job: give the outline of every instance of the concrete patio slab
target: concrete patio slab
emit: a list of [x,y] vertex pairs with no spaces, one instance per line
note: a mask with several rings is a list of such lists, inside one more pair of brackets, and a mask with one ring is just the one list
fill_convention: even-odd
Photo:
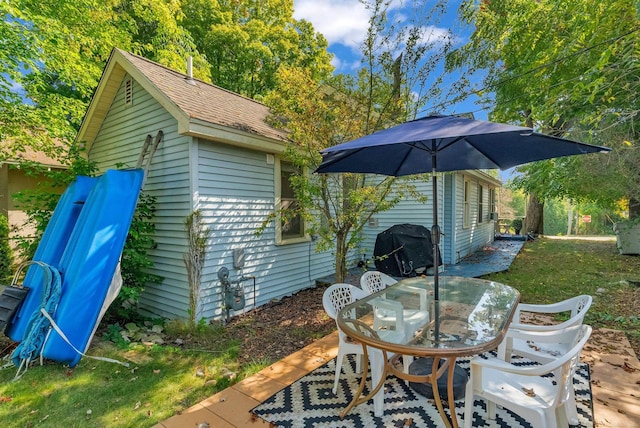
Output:
[[250,411],[261,402],[254,399],[231,387],[230,387],[201,402],[200,405],[208,411],[216,415],[232,426],[237,427],[244,427],[249,425],[253,422],[257,422],[257,419]]
[[[214,413],[199,404],[178,415],[176,415],[160,423],[153,426],[152,428],[182,428],[189,427],[204,428],[208,427],[225,428],[234,428],[238,425],[233,425]],[[267,424],[263,426],[269,426]]]
[[309,371],[281,361],[278,361],[257,373],[260,374],[271,379],[277,380],[288,385],[308,373]]

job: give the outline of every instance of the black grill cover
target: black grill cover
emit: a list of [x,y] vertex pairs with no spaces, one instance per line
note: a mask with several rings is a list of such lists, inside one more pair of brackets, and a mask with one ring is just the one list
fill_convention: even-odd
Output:
[[433,246],[429,229],[421,225],[405,224],[399,224],[393,226],[377,235],[374,250],[374,262],[377,270],[395,277],[412,277],[417,275],[416,270],[424,270],[434,266]]

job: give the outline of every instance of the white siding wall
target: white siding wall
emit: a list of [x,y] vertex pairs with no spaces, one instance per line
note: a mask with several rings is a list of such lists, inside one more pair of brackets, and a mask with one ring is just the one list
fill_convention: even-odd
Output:
[[[376,239],[377,235],[392,226],[398,224],[415,224],[423,226],[430,230],[433,224],[433,217],[432,182],[430,176],[425,176],[425,181],[418,181],[414,183],[418,191],[427,195],[427,201],[423,204],[413,200],[403,200],[392,209],[375,215],[374,217],[377,221],[377,227],[365,226],[363,233],[364,238],[361,247],[361,255],[366,254],[366,259],[372,259]],[[442,174],[438,174],[438,222],[442,229],[444,221],[444,187],[442,178]],[[441,253],[446,245],[443,239],[441,242]]]
[[188,305],[188,289],[184,264],[182,258],[186,243],[183,230],[183,223],[191,208],[189,177],[189,137],[177,135],[177,122],[150,95],[134,82],[132,105],[127,107],[124,103],[122,84],[89,154],[90,160],[97,162],[100,170],[115,168],[118,163],[130,167],[135,166],[147,134],[156,135],[159,130],[164,131],[164,138],[154,156],[143,191],[156,197],[156,236],[157,248],[150,253],[154,266],[153,272],[165,278],[161,284],[149,284],[145,289],[140,302],[143,307],[158,315],[169,317],[186,317]]
[[[455,237],[455,247],[452,256],[452,263],[456,263],[466,256],[478,250],[483,246],[492,242],[494,237],[494,222],[489,220],[487,211],[489,190],[488,184],[483,181],[484,189],[484,193],[483,197],[485,205],[484,213],[482,221],[478,217],[478,184],[480,180],[476,177],[470,176],[466,176],[462,173],[455,175],[455,194],[456,204],[458,208],[455,214],[456,224]],[[466,228],[463,227],[464,187],[464,182],[465,178],[471,182],[470,191],[470,210],[471,214],[470,227]]]
[[[471,186],[471,227],[463,229],[464,185],[464,172],[438,174],[438,222],[444,235],[441,239],[440,249],[444,264],[456,264],[463,258],[494,240],[494,222],[488,219],[489,184],[484,182],[484,192],[485,210],[482,221],[478,223],[478,200],[477,183],[481,180],[474,176],[470,176]],[[377,234],[396,224],[407,223],[422,225],[430,229],[433,223],[432,210],[432,180],[428,178],[416,184],[417,189],[429,197],[425,205],[412,200],[404,200],[392,209],[374,216],[377,220],[377,227],[366,226],[363,232],[363,241],[361,246],[360,255],[365,254],[368,259],[372,258]]]
[[[267,160],[266,154],[208,141],[198,140],[198,207],[202,210],[212,232],[203,277],[202,316],[209,318],[223,315],[221,301],[222,295],[217,273],[222,266],[230,270],[230,279],[236,279],[242,275],[256,277],[255,300],[252,280],[244,281],[246,309],[251,309],[256,302],[259,307],[273,299],[289,295],[315,284],[315,279],[329,275],[335,271],[331,253],[316,254],[313,242],[275,246],[275,224],[270,224],[261,236],[256,236],[255,231],[274,209],[275,188],[274,183],[274,163]],[[233,252],[236,248],[244,250],[245,265],[242,270],[233,269]]]
[[[177,122],[170,114],[135,82],[133,88],[133,105],[124,106],[124,80],[88,156],[97,163],[100,171],[117,166],[134,167],[147,134],[154,136],[162,129],[164,138],[155,154],[143,191],[156,197],[156,248],[150,253],[154,264],[153,272],[165,278],[160,284],[149,284],[141,297],[141,306],[152,313],[169,318],[184,318],[188,316],[189,290],[183,256],[187,249],[184,228],[185,217],[194,209],[201,209],[212,232],[202,279],[201,304],[197,317],[216,318],[225,315],[221,306],[221,292],[217,272],[223,266],[229,268],[232,281],[242,275],[256,277],[255,297],[251,279],[244,282],[247,310],[293,293],[313,285],[317,279],[334,273],[334,262],[332,252],[316,254],[314,242],[275,246],[275,226],[270,225],[260,237],[255,236],[255,231],[274,208],[274,164],[267,162],[266,154],[204,140],[196,141],[177,133]],[[246,262],[243,270],[233,269],[233,251],[236,247],[244,249]]]

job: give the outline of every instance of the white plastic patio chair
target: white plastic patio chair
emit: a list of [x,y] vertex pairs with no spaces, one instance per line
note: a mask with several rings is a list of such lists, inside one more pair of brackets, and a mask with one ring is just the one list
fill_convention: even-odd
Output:
[[[527,331],[532,333],[550,331],[555,331],[582,324],[585,316],[592,303],[592,297],[588,295],[580,295],[557,303],[545,305],[525,304],[519,304],[514,314],[514,320],[510,325],[504,339],[498,347],[498,357],[508,362],[513,354],[520,355],[541,363],[550,361],[567,352],[570,346],[566,344],[547,343],[538,346],[535,334],[530,336],[525,340],[510,334],[511,331]],[[570,318],[563,322],[551,325],[539,325],[522,322],[522,312],[529,312],[549,314],[556,314],[570,311]]]
[[367,271],[360,277],[360,284],[363,290],[365,290],[371,293],[379,291],[385,288],[390,285],[394,284],[398,281],[390,276],[379,271]]
[[[570,326],[582,324],[585,315],[592,303],[592,297],[589,295],[580,295],[552,304],[527,304],[521,303],[517,306],[510,328],[521,330],[538,331],[542,331],[562,329]],[[554,315],[559,314],[565,312],[570,312],[570,318],[561,323],[550,325],[539,325],[525,322],[527,321],[522,317],[527,313]]]
[[[337,283],[328,287],[323,294],[323,306],[328,316],[335,320],[339,311],[347,305],[361,298],[368,296],[366,292],[359,288],[350,284],[342,283]],[[332,390],[335,395],[344,358],[347,354],[353,354],[357,355],[356,364],[356,372],[361,372],[361,363],[363,351],[363,345],[350,339],[338,326],[338,333],[339,339],[338,354],[336,358],[336,365],[334,385]],[[396,330],[382,330],[376,333],[383,339],[397,343],[401,343],[404,339],[404,329],[401,305],[398,305],[398,319],[399,323]],[[383,354],[380,350],[369,347],[368,352],[372,372],[375,370],[382,370],[382,362]],[[392,307],[386,303],[396,303],[394,302],[381,303],[387,308]],[[373,306],[376,307],[378,302],[374,302]]]
[[[427,306],[427,290],[415,287],[415,291],[419,296],[419,309],[407,309],[403,310],[406,339],[411,339],[417,330],[422,326],[428,323],[429,319],[429,314]],[[360,280],[361,288],[371,294],[380,291],[397,282],[395,279],[379,271],[367,271],[361,276]],[[377,329],[383,326],[391,326],[396,324],[395,316],[394,312],[387,311],[383,309],[379,309],[374,312],[374,328]]]
[[[574,343],[567,353],[545,364],[533,366],[519,367],[494,357],[487,358],[477,357],[471,360],[470,379],[466,388],[464,422],[464,428],[471,428],[474,398],[484,398],[487,402],[487,411],[489,419],[495,419],[495,406],[499,405],[509,409],[526,419],[536,428],[568,428],[568,407],[573,404],[569,402],[573,389],[573,380],[582,349],[593,331],[589,325],[578,325],[561,330],[536,333],[536,341],[543,343]],[[513,335],[521,335],[524,340],[532,332],[514,331]],[[553,378],[541,377],[551,373]]]
[[[592,297],[588,295],[580,295],[557,303],[545,305],[519,304],[514,315],[514,320],[511,324],[498,348],[498,358],[510,363],[513,355],[524,357],[541,364],[549,363],[566,354],[576,344],[571,342],[554,342],[547,339],[543,342],[538,338],[547,332],[561,331],[565,328],[582,325],[586,313],[592,304]],[[563,322],[551,325],[536,325],[521,322],[524,312],[530,312],[548,314],[556,314],[564,312],[570,312],[570,318]],[[578,417],[573,388],[571,388],[567,406],[567,414],[571,425],[578,425]]]

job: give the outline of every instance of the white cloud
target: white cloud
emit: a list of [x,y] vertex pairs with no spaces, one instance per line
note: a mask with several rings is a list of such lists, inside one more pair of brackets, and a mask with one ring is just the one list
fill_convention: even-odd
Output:
[[330,45],[335,44],[341,44],[354,50],[358,50],[361,43],[364,39],[368,26],[369,13],[358,0],[294,0],[294,18],[307,20],[313,24],[315,30],[323,34]]
[[[294,18],[308,20],[314,27],[315,31],[322,33],[333,48],[334,56],[332,63],[337,70],[350,70],[357,69],[360,65],[360,48],[368,30],[370,13],[359,0],[294,0]],[[435,44],[444,43],[446,39],[453,37],[456,43],[456,38],[450,34],[446,28],[425,25],[422,29],[422,44]],[[399,0],[392,0],[388,10],[393,12],[393,20],[397,23],[406,22],[411,19],[406,13],[412,13],[411,9],[403,8],[403,2]],[[334,49],[338,46],[343,46],[347,50],[339,49]]]
[[[368,21],[370,14],[358,0],[294,0],[294,18],[307,20],[313,24],[315,30],[323,34],[330,45],[339,44],[359,52],[360,44],[364,40],[368,27]],[[427,43],[452,37],[446,28],[436,27],[427,24],[424,29],[423,43]],[[398,22],[406,20],[407,16],[402,11],[402,2],[394,0],[389,8],[390,11],[395,11],[394,21]]]

